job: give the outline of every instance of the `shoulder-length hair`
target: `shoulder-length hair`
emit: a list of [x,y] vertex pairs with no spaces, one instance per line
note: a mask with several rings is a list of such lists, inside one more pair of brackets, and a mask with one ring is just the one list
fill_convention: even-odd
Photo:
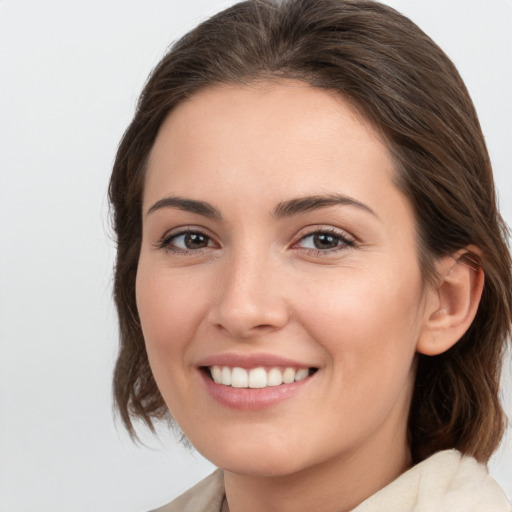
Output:
[[135,436],[132,419],[140,418],[153,430],[153,420],[170,417],[149,366],[135,300],[135,281],[142,235],[141,210],[146,162],[162,122],[176,106],[201,89],[220,83],[246,84],[256,80],[296,79],[336,93],[354,106],[382,134],[395,161],[398,186],[413,204],[418,229],[418,256],[425,279],[432,277],[435,259],[473,244],[481,251],[480,265],[485,273],[485,286],[476,318],[464,336],[449,351],[437,356],[418,355],[418,367],[409,420],[410,444],[416,462],[441,449],[454,448],[485,462],[497,447],[505,429],[506,419],[498,398],[501,362],[511,325],[512,295],[511,261],[506,242],[507,229],[498,212],[490,161],[474,106],[454,65],[438,46],[410,20],[388,7],[370,0],[249,0],[235,5],[205,21],[172,46],[147,80],[133,119],[120,143],[111,178],[109,193],[117,242],[114,291],[120,326],[120,348],[114,375],[115,404],[126,427]]

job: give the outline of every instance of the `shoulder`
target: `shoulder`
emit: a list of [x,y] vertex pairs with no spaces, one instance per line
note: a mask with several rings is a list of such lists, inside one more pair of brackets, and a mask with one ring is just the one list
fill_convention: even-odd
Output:
[[224,496],[224,480],[222,471],[219,469],[204,479],[171,502],[151,512],[220,512]]
[[385,510],[393,510],[397,512],[413,512],[417,511],[432,512],[512,512],[512,508],[498,484],[491,478],[485,465],[478,463],[473,457],[465,456],[455,450],[447,450],[435,454],[413,467],[387,486],[357,507],[353,512],[375,512]]

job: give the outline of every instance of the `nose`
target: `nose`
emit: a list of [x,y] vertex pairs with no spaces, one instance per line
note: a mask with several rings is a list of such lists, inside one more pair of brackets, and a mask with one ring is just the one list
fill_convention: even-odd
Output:
[[209,320],[215,327],[238,339],[252,339],[280,329],[286,325],[289,319],[289,312],[283,280],[283,275],[277,263],[268,255],[246,253],[229,259],[225,261],[219,279],[219,285],[216,295],[216,300],[210,309]]

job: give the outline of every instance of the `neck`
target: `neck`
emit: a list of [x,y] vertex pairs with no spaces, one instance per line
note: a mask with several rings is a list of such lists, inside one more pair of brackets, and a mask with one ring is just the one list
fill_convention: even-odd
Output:
[[286,476],[264,476],[242,475],[225,471],[226,494],[230,512],[304,512],[314,510],[325,512],[348,512],[369,497],[395,479],[410,467],[411,463],[410,451],[404,436],[398,436],[394,443],[382,444],[379,439],[375,443],[369,443],[368,449],[365,453],[343,454],[326,462]]

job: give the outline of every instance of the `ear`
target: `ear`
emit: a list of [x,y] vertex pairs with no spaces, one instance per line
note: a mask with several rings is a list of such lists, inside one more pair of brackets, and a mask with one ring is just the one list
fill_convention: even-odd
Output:
[[481,297],[484,284],[484,273],[479,263],[480,259],[480,252],[475,246],[470,246],[452,255],[441,258],[436,264],[438,277],[427,293],[424,324],[417,343],[417,352],[427,355],[438,355],[448,350],[461,338],[470,326],[476,314]]

